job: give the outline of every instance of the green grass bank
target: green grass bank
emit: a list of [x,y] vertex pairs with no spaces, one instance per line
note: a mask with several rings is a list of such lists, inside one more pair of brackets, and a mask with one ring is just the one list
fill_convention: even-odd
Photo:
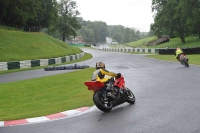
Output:
[[200,39],[197,38],[199,37],[189,36],[185,38],[186,42],[185,44],[182,44],[181,39],[179,37],[170,39],[170,41],[159,45],[151,46],[147,46],[148,42],[150,42],[157,39],[157,37],[153,36],[154,37],[150,37],[142,39],[136,41],[123,44],[108,45],[113,48],[119,47],[121,48],[125,47],[140,48],[166,48],[166,47],[170,48],[174,48],[178,47],[183,48],[189,48],[200,47]]
[[26,60],[45,59],[61,57],[81,53],[81,49],[77,47],[73,47],[67,44],[44,33],[40,32],[34,32],[36,33],[30,32],[25,32],[13,30],[8,30],[0,29],[0,57],[0,62],[19,61]]
[[92,96],[93,92],[87,90],[87,88],[84,84],[85,81],[89,81],[92,73],[96,68],[85,68],[87,69],[78,70],[73,72],[55,75],[46,77],[31,79],[8,83],[0,84],[0,106],[1,104],[0,113],[0,121],[12,120],[42,116],[55,113],[86,106],[93,106]]
[[[40,78],[31,79],[8,83],[4,83],[0,84],[0,121],[21,119],[25,118],[29,118],[56,113],[62,111],[76,108],[84,106],[89,106],[93,105],[92,96],[92,92],[87,90],[86,86],[83,83],[91,78],[91,74],[94,70],[94,68],[88,68],[83,70],[51,76]],[[73,47],[59,40],[40,32],[41,33],[33,33],[23,32],[19,30],[13,29],[8,29],[10,30],[0,28],[0,54],[1,52],[0,62],[17,61],[25,60],[44,59],[59,57],[81,53],[83,51],[78,47]],[[90,59],[93,55],[86,53],[84,57],[79,59],[64,63],[59,65],[69,64],[78,62]],[[1,71],[0,74],[7,73],[43,68],[44,67],[33,67],[35,68],[17,69],[13,70]]]

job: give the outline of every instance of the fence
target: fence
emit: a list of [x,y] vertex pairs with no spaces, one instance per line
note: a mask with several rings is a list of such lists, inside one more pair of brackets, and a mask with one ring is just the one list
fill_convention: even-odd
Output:
[[[187,54],[200,54],[200,47],[196,47],[198,48],[182,48],[183,52]],[[158,54],[163,54],[174,55],[175,53],[175,48],[173,49],[160,49],[158,50]]]
[[11,62],[0,62],[0,71],[7,70],[15,69],[28,68],[39,66],[46,66],[54,64],[60,64],[65,62],[69,62],[74,60],[82,58],[84,56],[84,52],[81,52],[83,53],[67,56],[61,57],[49,59],[46,59],[32,60],[17,61]]

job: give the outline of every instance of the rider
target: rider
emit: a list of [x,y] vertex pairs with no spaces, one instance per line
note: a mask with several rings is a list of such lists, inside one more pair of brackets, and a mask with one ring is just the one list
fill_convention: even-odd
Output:
[[105,83],[107,83],[108,82],[110,78],[106,77],[108,78],[105,78],[105,75],[107,75],[120,78],[121,76],[121,74],[120,73],[116,74],[117,73],[109,72],[109,71],[105,69],[105,64],[102,62],[97,62],[96,65],[96,69],[93,73],[92,77],[92,81],[99,81]]
[[180,63],[180,55],[184,52],[178,47],[177,46],[175,53],[175,57]]

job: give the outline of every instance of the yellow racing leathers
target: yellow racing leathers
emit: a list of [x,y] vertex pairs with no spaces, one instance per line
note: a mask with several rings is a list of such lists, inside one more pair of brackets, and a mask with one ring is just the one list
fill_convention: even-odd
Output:
[[100,68],[96,70],[93,72],[92,79],[92,81],[99,81],[104,83],[108,82],[108,81],[110,78],[104,76],[107,75],[116,77],[118,75],[112,72],[107,71],[105,68]]
[[179,60],[179,55],[183,53],[184,52],[180,49],[179,49],[177,50],[176,50],[175,54],[175,58]]

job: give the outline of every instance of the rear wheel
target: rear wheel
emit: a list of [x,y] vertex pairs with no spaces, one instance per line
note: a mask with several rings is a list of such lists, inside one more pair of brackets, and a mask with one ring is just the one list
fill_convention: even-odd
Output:
[[98,109],[99,109],[104,112],[108,112],[112,110],[113,106],[113,102],[109,100],[105,100],[104,97],[104,93],[101,91],[96,91],[93,96],[93,100]]
[[127,102],[131,104],[134,104],[136,99],[133,93],[130,89],[126,88],[124,90],[124,95]]

